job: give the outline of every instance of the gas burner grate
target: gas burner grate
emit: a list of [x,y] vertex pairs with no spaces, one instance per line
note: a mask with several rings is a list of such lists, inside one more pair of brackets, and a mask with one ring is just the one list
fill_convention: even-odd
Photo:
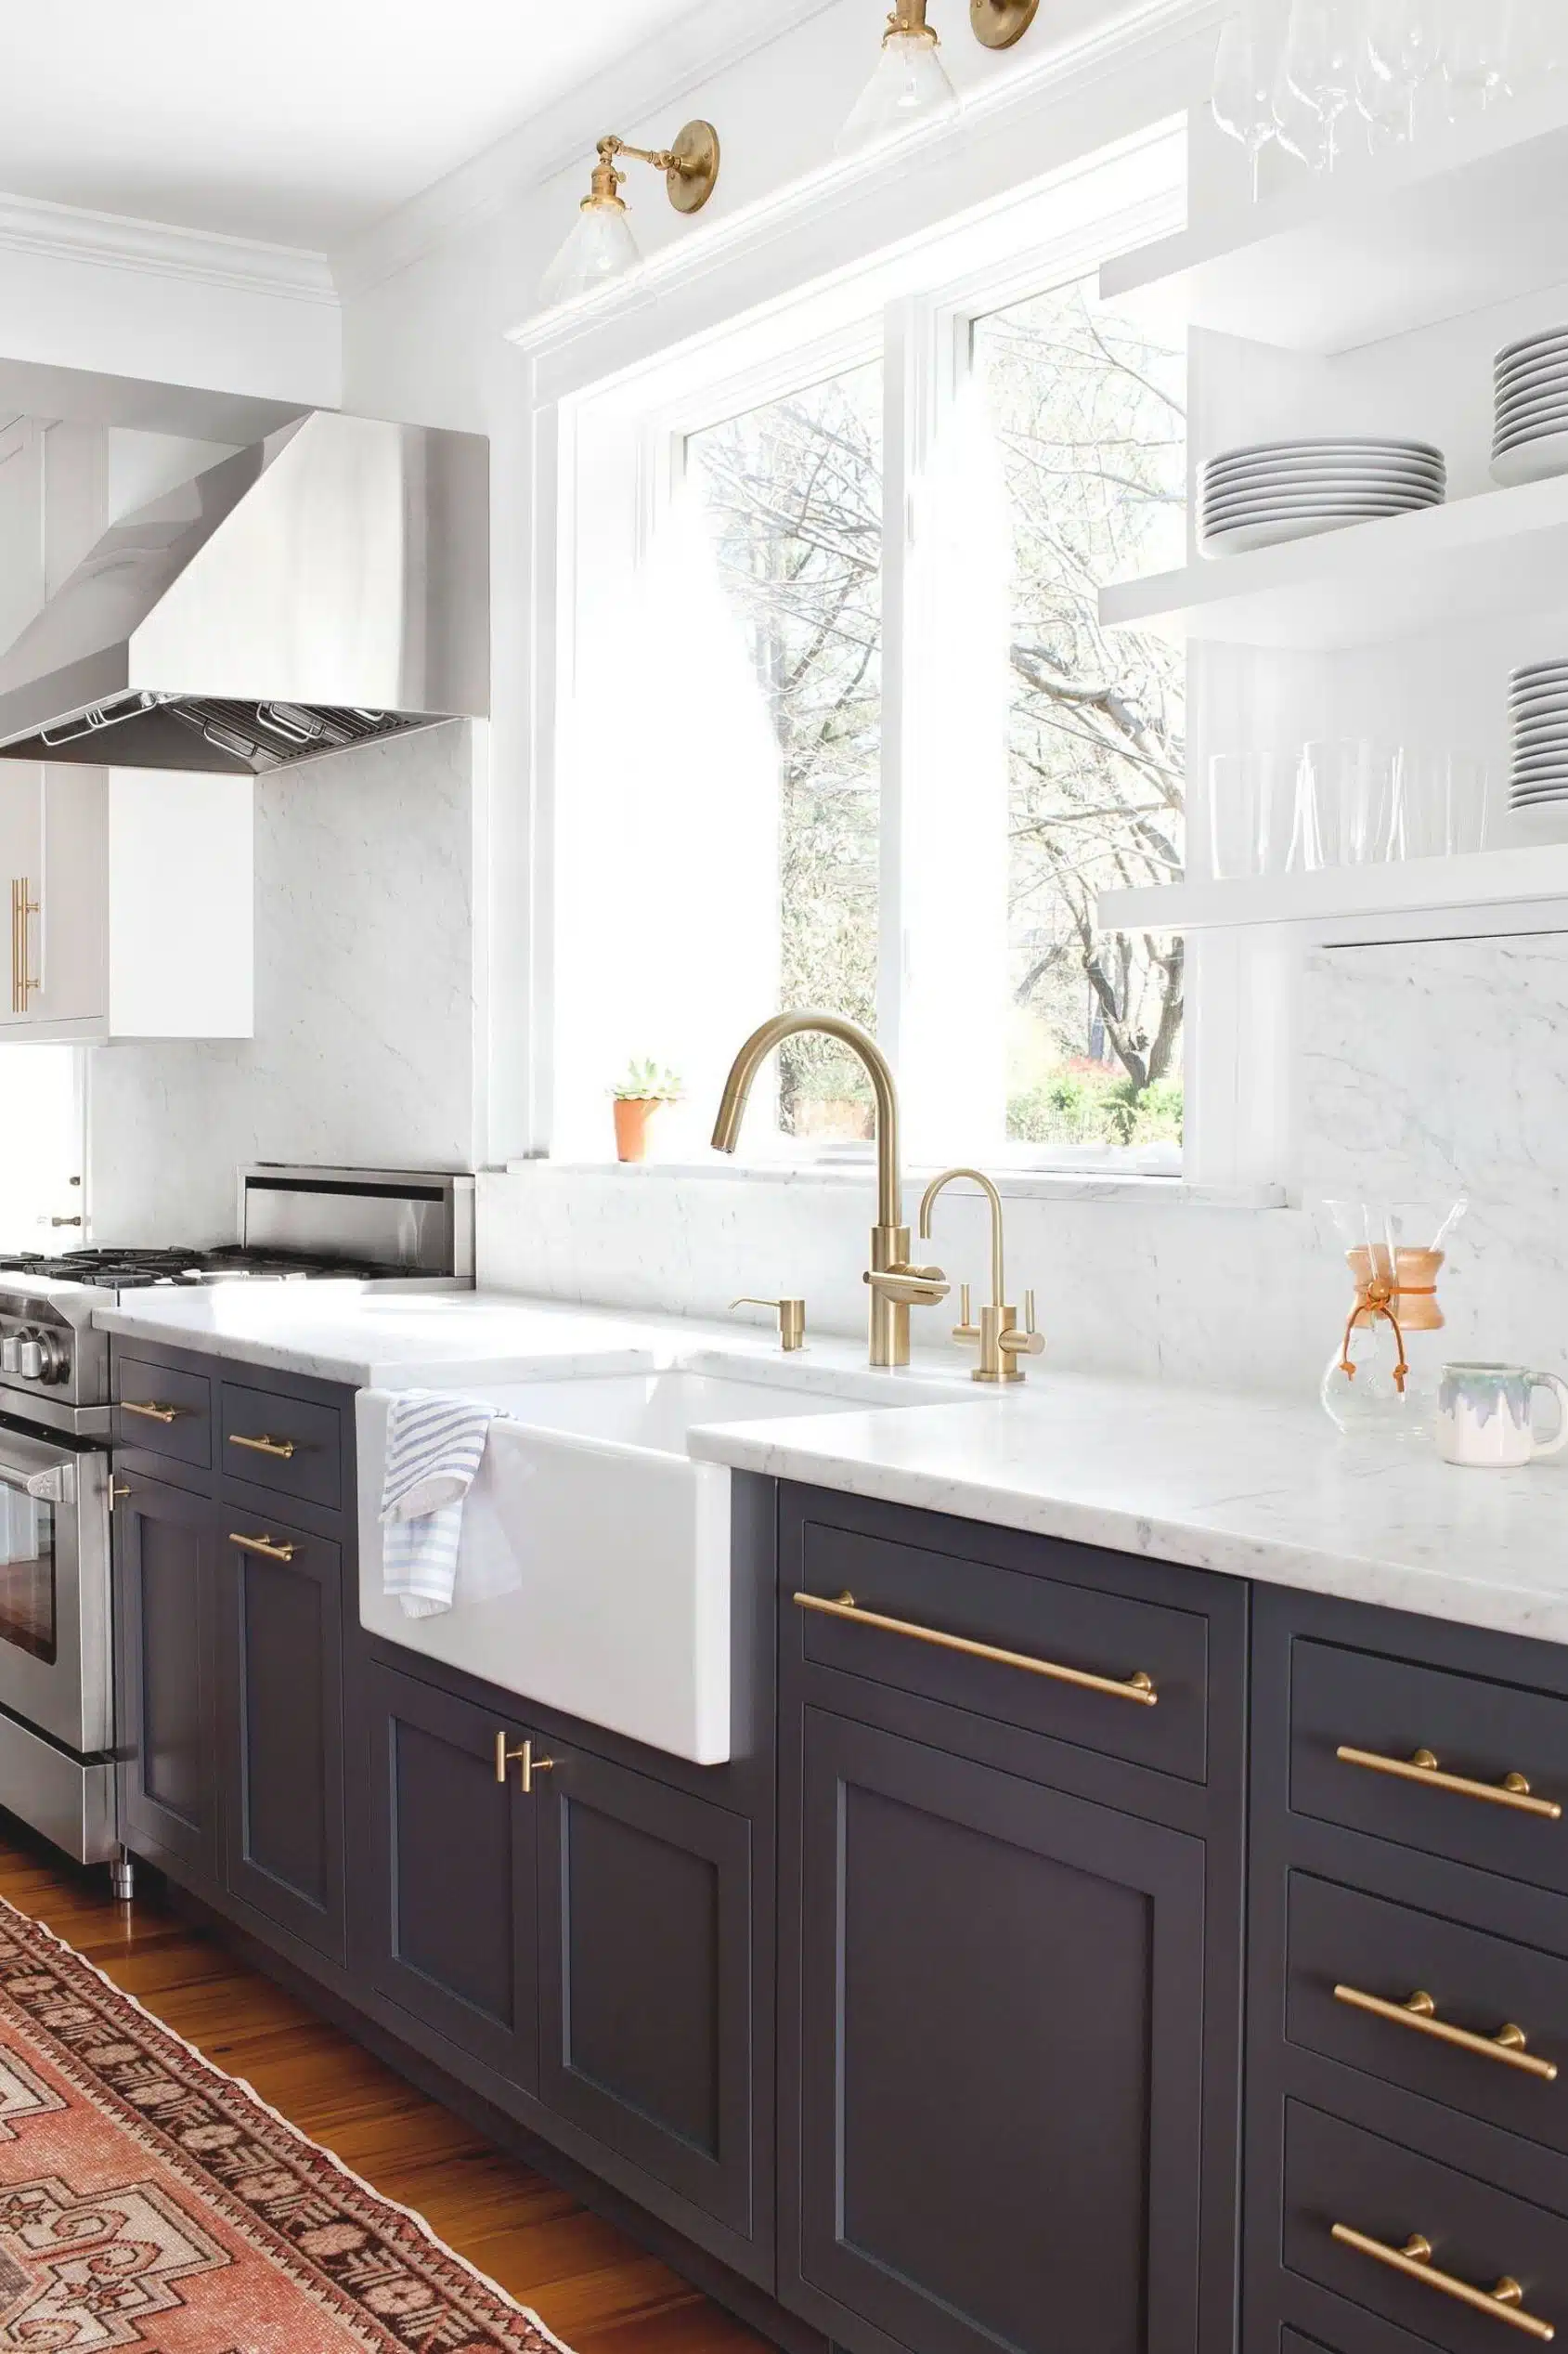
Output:
[[332,1280],[367,1281],[383,1278],[392,1270],[370,1262],[251,1249],[237,1245],[185,1252],[175,1248],[88,1248],[58,1255],[22,1253],[0,1257],[0,1281],[9,1275],[38,1281],[71,1282],[121,1291],[162,1286],[197,1286],[223,1281]]

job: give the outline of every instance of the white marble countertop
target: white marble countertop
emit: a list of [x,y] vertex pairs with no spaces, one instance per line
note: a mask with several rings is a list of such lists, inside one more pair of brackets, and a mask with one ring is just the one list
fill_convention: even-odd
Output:
[[[1031,1369],[1026,1387],[998,1396],[971,1385],[955,1350],[932,1350],[901,1373],[870,1372],[862,1341],[814,1336],[806,1353],[784,1358],[769,1328],[558,1306],[499,1294],[374,1292],[324,1284],[137,1294],[95,1320],[110,1333],[368,1387],[469,1386],[560,1374],[642,1370],[680,1363],[715,1371],[719,1352],[779,1381],[865,1398],[865,1409],[731,1424],[693,1434],[692,1453],[731,1466],[1015,1528],[1555,1641],[1568,1641],[1568,1457],[1505,1474],[1450,1468],[1424,1447],[1399,1451],[1341,1438],[1316,1407]],[[875,1409],[894,1385],[902,1392],[897,1411]]]

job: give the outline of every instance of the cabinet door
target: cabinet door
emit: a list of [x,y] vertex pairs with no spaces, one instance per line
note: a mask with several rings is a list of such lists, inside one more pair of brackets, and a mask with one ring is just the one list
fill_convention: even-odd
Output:
[[781,2286],[785,2298],[852,2354],[880,2354],[894,2343],[930,2354],[1195,2354],[1198,2322],[1204,1857],[1199,1840],[810,1707],[803,1710],[799,1887],[784,1891],[782,1918],[800,1918],[798,2189],[786,2182]]
[[496,1736],[503,1731],[510,1749],[527,1737],[524,1729],[483,1708],[369,1661],[362,1677],[369,1709],[370,1970],[377,1990],[512,2082],[532,2091],[538,2080],[536,1853],[538,1799],[523,1794],[515,1764],[503,1785],[496,1779]]
[[752,2230],[752,1850],[750,1823],[743,1816],[588,1753],[551,1742],[552,1764],[539,1799],[540,2097],[552,2107],[690,2201],[745,2234]]
[[227,1503],[220,1506],[219,1671],[226,1883],[231,1892],[334,1959],[344,1951],[343,1759],[342,1719],[341,1563],[337,1545]]
[[7,980],[0,1000],[0,1027],[21,1027],[35,1015],[40,997],[33,984],[40,980],[41,911],[44,867],[44,823],[43,772],[32,763],[0,763],[0,918],[5,924],[8,955]]
[[116,1502],[115,1536],[119,1778],[122,1836],[129,1846],[169,1865],[179,1878],[215,1879],[218,1854],[219,1795],[215,1756],[214,1645],[216,1547],[212,1502],[136,1476]]

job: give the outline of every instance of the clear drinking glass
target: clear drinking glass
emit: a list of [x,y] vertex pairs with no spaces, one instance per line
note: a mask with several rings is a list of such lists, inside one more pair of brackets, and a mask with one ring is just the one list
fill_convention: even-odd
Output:
[[1443,63],[1452,116],[1484,110],[1497,97],[1509,95],[1513,60],[1514,7],[1511,0],[1446,0],[1444,27]]
[[1325,163],[1332,170],[1339,150],[1338,124],[1354,98],[1359,26],[1353,0],[1292,0],[1285,34],[1282,65],[1285,80],[1292,90],[1323,123],[1326,135]]
[[1276,132],[1272,94],[1278,58],[1278,37],[1264,17],[1254,7],[1231,18],[1222,29],[1215,61],[1212,111],[1219,129],[1241,142],[1249,159],[1252,200],[1259,201],[1261,151]]
[[1442,55],[1443,31],[1438,13],[1442,0],[1364,0],[1365,30],[1358,101],[1376,132],[1380,123],[1392,123],[1403,114],[1403,137],[1413,137],[1416,91],[1436,69]]
[[1245,879],[1285,871],[1295,814],[1295,772],[1293,763],[1272,752],[1250,750],[1239,753],[1212,755],[1210,765],[1210,811],[1212,878],[1219,880]]
[[1367,739],[1319,739],[1307,742],[1302,750],[1298,790],[1298,814],[1304,802],[1313,813],[1321,865],[1353,865],[1381,862],[1390,857],[1394,809],[1395,751]]
[[[1291,826],[1285,864],[1287,871],[1318,871],[1328,863],[1325,853],[1326,831],[1323,798],[1328,783],[1319,765],[1311,757],[1313,747],[1305,747],[1295,766],[1290,804]],[[1331,807],[1328,813],[1328,831],[1337,826],[1337,809]]]
[[1391,835],[1391,856],[1416,858],[1464,855],[1484,849],[1489,818],[1489,773],[1484,761],[1468,753],[1401,748],[1397,760],[1394,783],[1394,811]]

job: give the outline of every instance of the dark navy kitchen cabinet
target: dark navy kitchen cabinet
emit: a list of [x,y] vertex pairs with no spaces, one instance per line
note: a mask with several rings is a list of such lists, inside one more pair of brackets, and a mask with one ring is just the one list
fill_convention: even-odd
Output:
[[139,1476],[133,1479],[117,1476],[114,1541],[118,1792],[121,1839],[138,1853],[207,1885],[216,1878],[220,1832],[216,1716],[215,1612],[218,1554],[213,1513],[208,1499]]

